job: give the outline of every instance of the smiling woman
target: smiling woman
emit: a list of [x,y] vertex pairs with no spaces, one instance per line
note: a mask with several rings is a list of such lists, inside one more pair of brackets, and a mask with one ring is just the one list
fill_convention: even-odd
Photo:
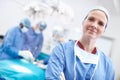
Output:
[[105,26],[107,25],[107,19],[105,14],[101,11],[97,10],[92,10],[94,11],[91,11],[87,17],[83,22],[83,27],[84,25],[83,30],[83,35],[86,36],[88,35],[92,37],[91,38],[97,39],[99,37],[103,34],[105,30]]
[[95,8],[91,10],[90,10],[88,14],[83,21],[82,25],[83,29],[83,34],[79,40],[72,40],[68,42],[62,43],[58,45],[53,49],[49,62],[48,66],[46,70],[46,79],[49,80],[58,80],[60,79],[59,75],[60,77],[61,72],[63,72],[66,80],[114,80],[114,69],[110,58],[107,57],[104,53],[104,52],[97,48],[95,44],[96,44],[97,39],[99,39],[105,31],[109,19],[108,15],[109,16],[105,9],[103,8],[101,8],[97,7],[99,8]]

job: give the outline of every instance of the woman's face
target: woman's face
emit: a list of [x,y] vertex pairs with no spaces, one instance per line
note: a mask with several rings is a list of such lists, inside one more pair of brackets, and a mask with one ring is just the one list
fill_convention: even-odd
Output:
[[103,12],[99,10],[94,10],[90,12],[83,22],[83,36],[90,37],[88,38],[96,39],[101,36],[104,32],[107,24],[107,18],[104,12]]

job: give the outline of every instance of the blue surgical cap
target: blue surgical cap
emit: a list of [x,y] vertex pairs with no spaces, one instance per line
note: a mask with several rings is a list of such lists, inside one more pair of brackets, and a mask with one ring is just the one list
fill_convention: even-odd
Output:
[[27,18],[23,19],[22,19],[20,23],[21,23],[26,27],[28,28],[31,27],[31,23],[29,19]]
[[44,30],[47,26],[46,22],[39,22],[37,25],[38,27]]

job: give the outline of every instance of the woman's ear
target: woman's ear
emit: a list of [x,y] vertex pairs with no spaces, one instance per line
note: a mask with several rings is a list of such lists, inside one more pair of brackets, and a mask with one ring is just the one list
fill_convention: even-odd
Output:
[[82,24],[83,25],[85,21],[88,16],[88,15],[83,19]]
[[85,18],[82,22],[82,26],[84,24],[85,20]]

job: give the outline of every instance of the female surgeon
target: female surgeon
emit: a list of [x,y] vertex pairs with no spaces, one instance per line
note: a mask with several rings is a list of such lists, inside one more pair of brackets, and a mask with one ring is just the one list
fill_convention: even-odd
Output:
[[83,34],[81,38],[82,39],[77,40],[73,40],[68,42],[62,43],[56,46],[53,50],[49,61],[48,66],[46,70],[46,80],[59,80],[61,72],[63,72],[66,80],[114,80],[114,69],[110,58],[105,55],[105,53],[95,46],[95,44],[98,38],[104,33],[107,26],[107,24],[109,19],[109,15],[106,9],[102,7],[98,7],[91,10],[89,12],[85,18],[82,23],[83,29]]

